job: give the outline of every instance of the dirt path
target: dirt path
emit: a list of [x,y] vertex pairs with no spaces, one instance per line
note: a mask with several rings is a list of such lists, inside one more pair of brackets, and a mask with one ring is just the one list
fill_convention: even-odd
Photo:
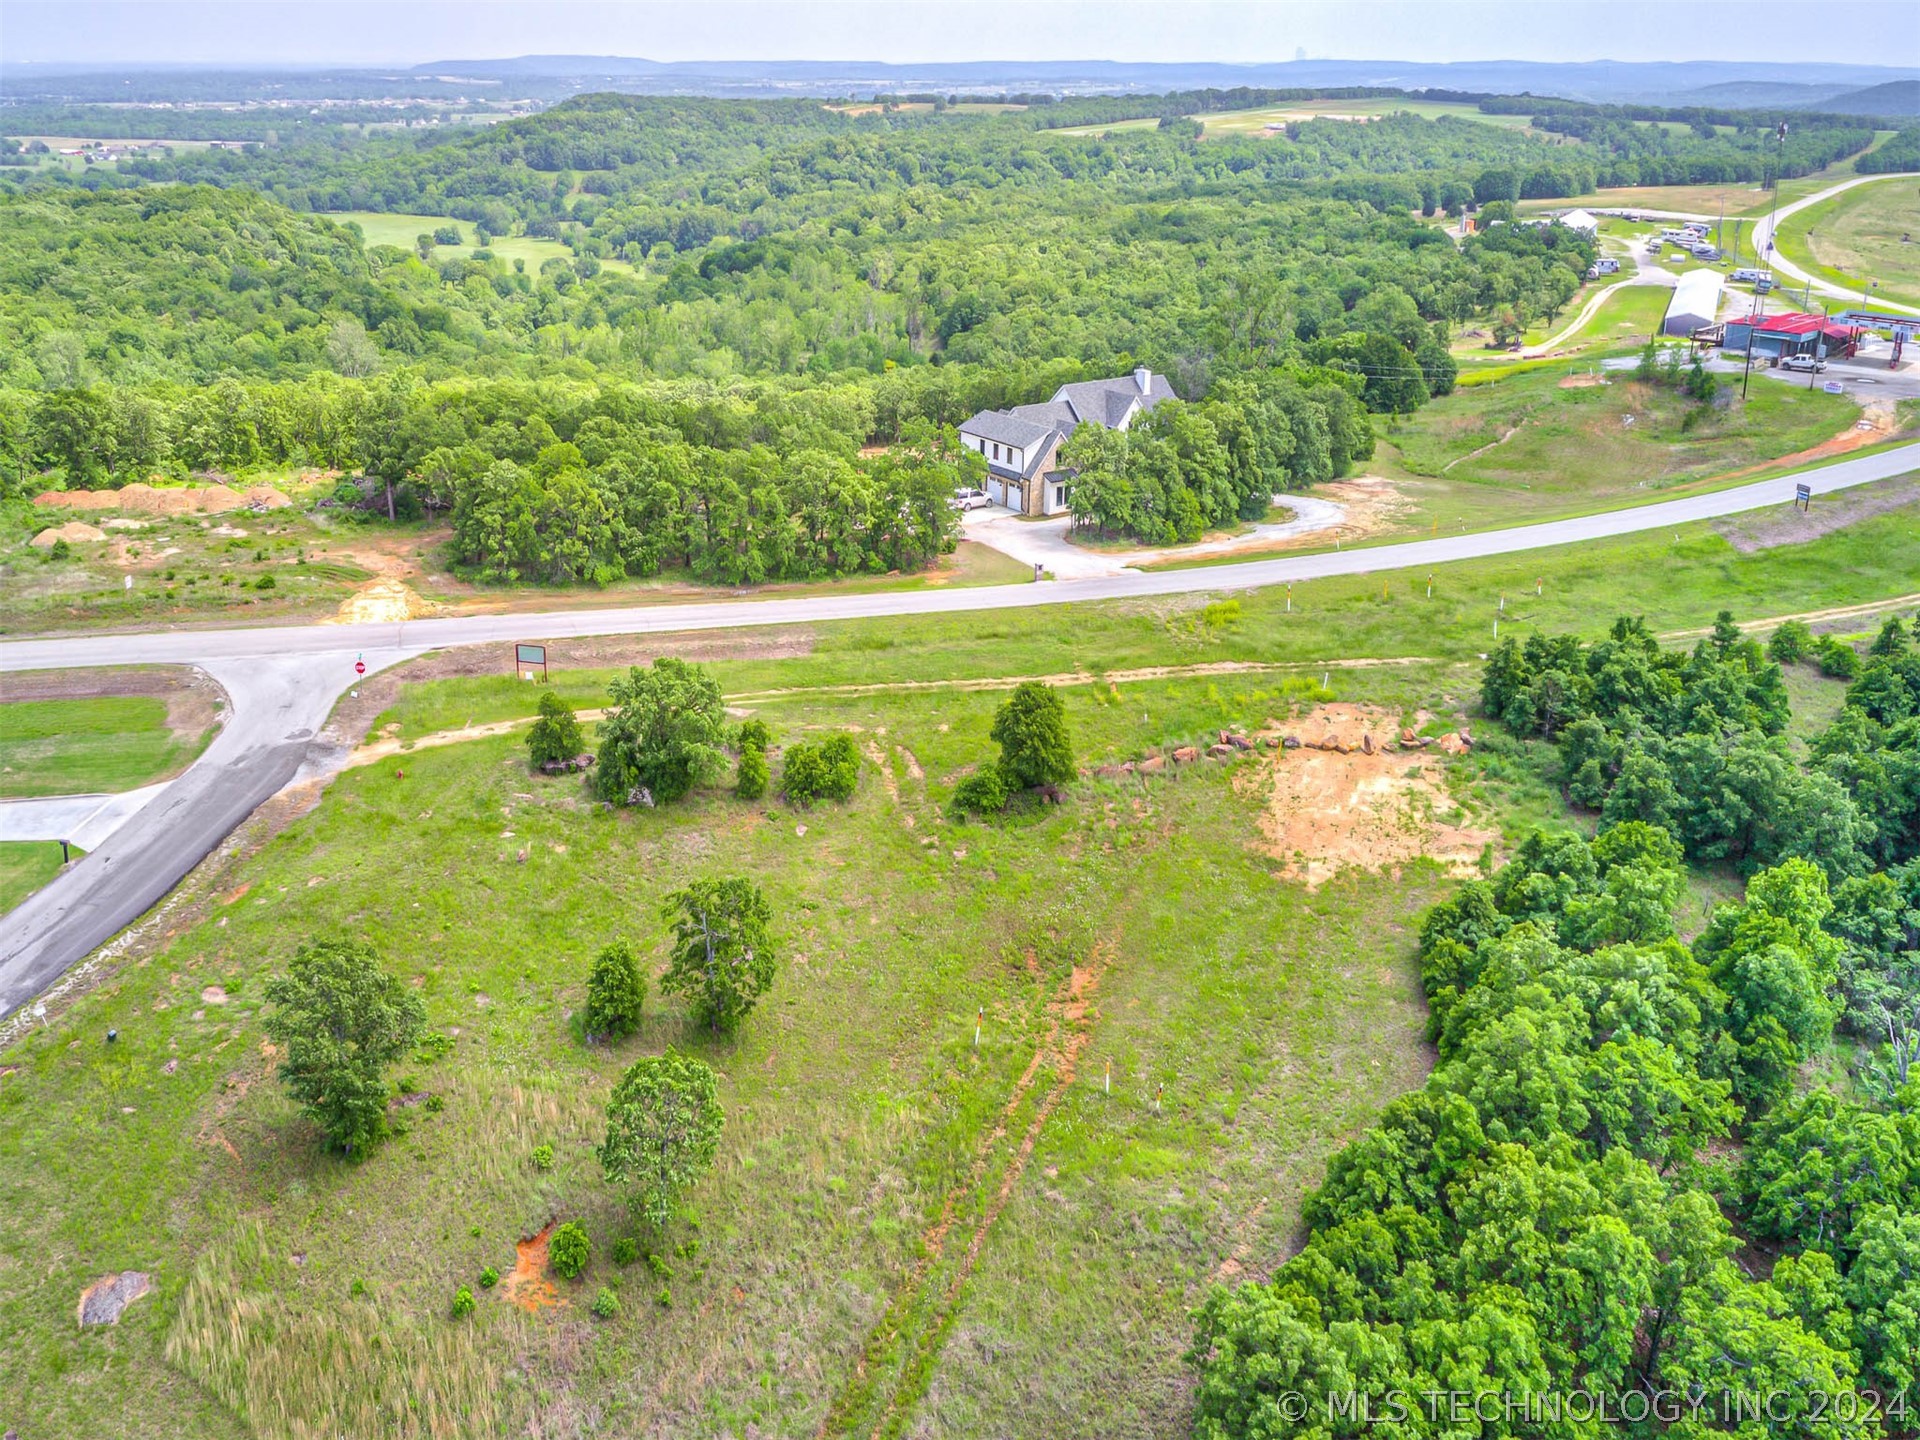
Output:
[[1444,475],[1457,465],[1477,458],[1493,450],[1506,443],[1518,434],[1525,421],[1511,427],[1494,441],[1473,450],[1452,460],[1442,467],[1441,474]]
[[[1743,633],[1770,630],[1789,620],[1800,620],[1812,626],[1824,622],[1875,616],[1883,612],[1920,606],[1920,592],[1853,605],[1787,614],[1738,622],[1738,627]],[[1711,634],[1711,626],[1691,629],[1662,632],[1658,638],[1665,640],[1693,639]]]
[[[1045,1003],[1046,1031],[1002,1107],[992,1128],[978,1138],[966,1177],[948,1191],[938,1215],[922,1236],[922,1252],[872,1331],[849,1380],[818,1428],[816,1438],[859,1435],[877,1440],[902,1434],[914,1407],[926,1392],[965,1286],[977,1267],[990,1233],[1023,1174],[1043,1128],[1074,1079],[1078,1059],[1091,1035],[1091,999],[1111,961],[1111,947],[1098,944],[1084,966],[1075,967]],[[1043,1070],[1053,1078],[1011,1148],[1006,1144]],[[949,1244],[957,1227],[964,1227],[968,1243],[958,1251]]]
[[[937,681],[908,681],[787,688],[730,694],[723,697],[729,706],[808,695],[854,696],[898,692],[1010,690],[1033,679],[1054,686],[1136,682],[1144,680],[1283,671],[1342,670],[1408,666],[1435,662],[1429,657],[1412,657],[1286,662],[1213,662],[1182,666],[1160,666],[1095,673],[1084,671]],[[410,739],[389,735],[358,745],[343,763],[342,769],[364,767],[417,751],[509,734],[533,724],[533,715],[431,733]],[[576,711],[581,723],[598,722],[607,712],[602,708]],[[869,758],[891,775],[882,755],[869,746]],[[915,779],[923,778],[918,763],[909,757],[909,768]],[[386,704],[397,698],[397,685]]]

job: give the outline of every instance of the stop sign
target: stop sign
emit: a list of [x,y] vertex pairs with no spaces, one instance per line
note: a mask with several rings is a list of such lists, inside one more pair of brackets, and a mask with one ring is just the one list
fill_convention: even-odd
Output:
[[356,660],[354,667],[356,674],[365,675],[366,667],[363,661]]

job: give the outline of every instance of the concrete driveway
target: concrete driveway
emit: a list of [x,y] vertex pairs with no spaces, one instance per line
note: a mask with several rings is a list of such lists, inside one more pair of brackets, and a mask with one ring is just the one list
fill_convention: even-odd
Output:
[[1345,507],[1334,502],[1304,495],[1274,496],[1274,500],[1295,513],[1291,521],[1257,524],[1241,535],[1179,547],[1099,550],[1073,543],[1067,537],[1071,521],[1066,515],[1042,520],[1028,520],[1001,506],[967,512],[963,518],[964,536],[1027,564],[1038,564],[1060,581],[1115,575],[1135,570],[1140,565],[1171,559],[1205,557],[1259,550],[1287,538],[1333,529],[1345,521]]

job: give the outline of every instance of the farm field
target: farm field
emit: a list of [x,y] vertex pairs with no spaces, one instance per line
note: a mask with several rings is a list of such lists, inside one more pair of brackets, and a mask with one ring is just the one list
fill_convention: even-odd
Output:
[[1876,296],[1920,306],[1920,205],[1920,180],[1891,179],[1863,184],[1786,218],[1779,226],[1779,245],[1784,254],[1818,277],[1857,291],[1868,281],[1878,281]]
[[[1261,133],[1269,123],[1331,119],[1363,121],[1395,113],[1410,113],[1426,119],[1454,117],[1507,129],[1527,130],[1532,134],[1526,115],[1486,115],[1472,105],[1397,99],[1310,100],[1236,111],[1210,112],[1189,117],[1203,123],[1207,137]],[[1157,127],[1157,116],[1135,119],[1050,129],[1045,134],[1089,136]]]

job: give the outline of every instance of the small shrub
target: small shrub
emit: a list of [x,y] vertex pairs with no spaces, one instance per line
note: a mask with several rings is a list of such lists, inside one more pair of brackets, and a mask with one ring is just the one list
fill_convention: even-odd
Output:
[[571,706],[555,691],[547,689],[541,693],[538,717],[528,735],[530,758],[534,766],[570,760],[584,752],[585,743],[579,723]]
[[498,1282],[500,1277],[496,1268],[489,1265],[483,1268],[479,1276],[479,1283],[482,1289],[492,1289]]
[[261,574],[255,583],[253,588],[260,591],[276,589],[276,579],[271,573]]
[[1810,628],[1801,620],[1787,620],[1775,631],[1768,641],[1767,652],[1769,658],[1782,665],[1795,663],[1807,657],[1815,649],[1815,641]]
[[432,1032],[422,1037],[414,1053],[414,1057],[418,1063],[429,1064],[444,1056],[453,1046],[453,1037],[443,1032]]
[[554,1161],[554,1150],[550,1144],[543,1144],[534,1148],[531,1154],[531,1160],[536,1169],[546,1171],[552,1168]]
[[578,1223],[570,1221],[562,1224],[554,1231],[549,1241],[548,1254],[549,1265],[554,1273],[565,1279],[575,1279],[586,1269],[591,1257],[591,1241],[586,1231]]
[[638,1258],[637,1242],[630,1236],[623,1236],[616,1239],[611,1248],[611,1257],[614,1264],[623,1267],[630,1265]]
[[349,1298],[363,1298],[367,1292],[367,1288],[361,1279],[356,1278],[351,1281],[349,1288]]
[[57,539],[48,550],[45,557],[45,562],[49,563],[64,560],[71,556],[71,547],[65,539]]
[[742,800],[757,800],[765,795],[770,779],[770,767],[763,749],[743,749],[738,762],[736,774],[736,795]]
[[1830,636],[1819,638],[1814,652],[1821,674],[1828,677],[1849,680],[1856,678],[1860,668],[1859,655],[1851,646]]
[[665,1309],[671,1309],[674,1304],[670,1287],[663,1285],[655,1297],[657,1305]]
[[672,1269],[661,1255],[651,1251],[645,1256],[650,1270],[655,1276],[665,1280],[671,1280],[673,1273]]
[[764,753],[771,745],[772,735],[770,729],[763,720],[757,718],[747,720],[741,725],[738,738],[738,745],[742,752],[749,750],[758,750]]
[[452,1303],[451,1310],[452,1318],[457,1320],[469,1316],[475,1308],[475,1299],[470,1288],[463,1285],[458,1288]]
[[843,802],[852,796],[857,786],[860,764],[858,751],[852,736],[839,734],[829,738],[821,747],[821,757],[824,769],[823,783],[820,794],[825,798]]
[[446,1101],[443,1095],[437,1093],[429,1095],[423,1106],[427,1112],[436,1114],[444,1111]]
[[616,941],[601,950],[589,976],[583,1025],[588,1037],[619,1039],[634,1033],[642,1022],[646,980],[631,949],[624,941]]
[[1005,810],[1009,799],[1007,788],[998,771],[989,769],[968,777],[956,788],[951,804],[951,810],[957,816],[963,817],[970,814],[999,814]]
[[610,1319],[619,1313],[619,1300],[610,1288],[602,1287],[598,1291],[591,1305],[591,1313],[597,1318]]
[[801,743],[789,746],[784,754],[781,784],[782,791],[791,804],[810,805],[820,794],[825,781],[825,766],[819,747]]

